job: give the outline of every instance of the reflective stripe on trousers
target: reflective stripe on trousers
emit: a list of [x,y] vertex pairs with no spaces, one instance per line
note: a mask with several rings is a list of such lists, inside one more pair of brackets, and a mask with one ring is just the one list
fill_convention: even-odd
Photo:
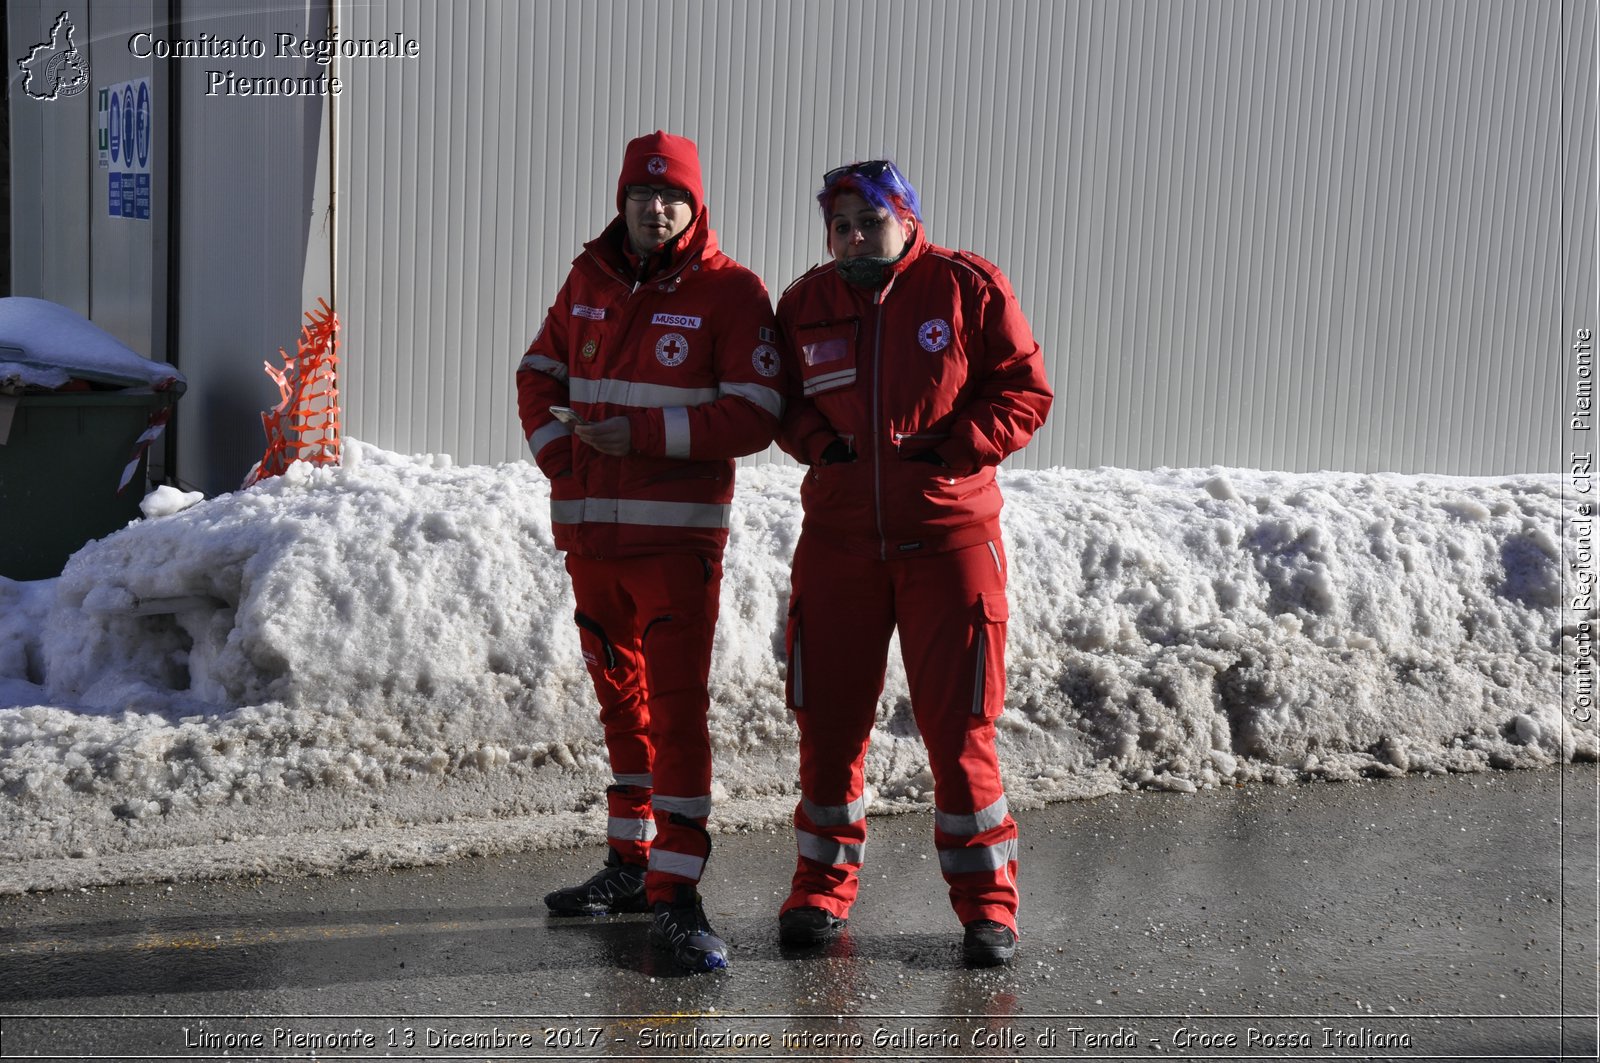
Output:
[[608,817],[607,838],[616,841],[648,842],[655,838],[657,831],[654,818],[630,819],[632,818]]
[[978,848],[939,850],[940,869],[947,875],[955,875],[999,870],[1018,860],[1018,839],[1012,838],[992,845]]
[[801,856],[831,866],[859,866],[864,863],[864,843],[840,843],[830,838],[825,838],[809,832],[796,829],[797,848]]
[[999,826],[1004,823],[1008,815],[1008,804],[1003,794],[999,800],[973,814],[952,814],[936,809],[935,814],[936,829],[946,834],[967,837],[971,837]]
[[659,844],[652,847],[649,857],[648,871],[676,876],[696,882],[702,877],[705,863],[704,858],[662,849]]
[[709,817],[712,807],[712,798],[710,794],[694,797],[679,797],[665,796],[658,792],[653,797],[653,806],[658,813],[671,813],[675,812],[693,819],[703,820]]
[[815,803],[802,795],[801,806],[803,811],[812,824],[820,827],[833,826],[842,826],[855,823],[864,819],[866,815],[866,806],[864,797],[858,797],[846,805],[824,806]]

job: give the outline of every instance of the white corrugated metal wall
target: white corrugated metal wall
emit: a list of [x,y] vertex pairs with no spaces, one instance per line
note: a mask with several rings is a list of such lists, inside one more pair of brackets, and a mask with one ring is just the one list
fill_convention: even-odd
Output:
[[[626,139],[659,126],[700,142],[713,221],[726,248],[779,291],[823,251],[811,197],[823,169],[847,159],[893,155],[919,184],[934,239],[981,252],[1008,271],[1050,359],[1059,397],[1051,422],[1015,465],[1204,465],[1493,474],[1561,467],[1561,233],[1568,232],[1567,293],[1588,312],[1594,289],[1594,3],[1590,0],[1360,0],[1296,5],[1249,0],[924,0],[712,0],[428,3],[336,4],[343,38],[416,37],[419,60],[342,60],[337,143],[337,289],[345,324],[346,431],[382,446],[488,463],[521,455],[510,374],[579,247],[612,216],[615,174]],[[1562,191],[1562,121],[1569,159],[1589,160]]]

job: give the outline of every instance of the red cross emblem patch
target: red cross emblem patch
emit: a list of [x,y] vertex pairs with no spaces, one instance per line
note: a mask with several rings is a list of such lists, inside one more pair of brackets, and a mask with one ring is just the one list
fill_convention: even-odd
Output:
[[778,355],[776,349],[772,346],[765,343],[755,348],[752,356],[753,366],[760,375],[768,378],[775,377],[778,373],[780,368]]
[[918,332],[919,342],[924,349],[930,352],[938,352],[949,346],[951,330],[949,323],[942,319],[933,319],[923,323]]
[[680,333],[672,332],[664,335],[659,339],[656,345],[656,357],[662,365],[670,367],[677,366],[684,362],[689,352],[688,340]]

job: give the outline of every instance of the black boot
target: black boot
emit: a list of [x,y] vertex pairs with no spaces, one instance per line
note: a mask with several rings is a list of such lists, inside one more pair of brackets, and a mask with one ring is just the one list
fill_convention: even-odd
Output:
[[650,934],[653,943],[671,952],[675,962],[686,971],[698,972],[722,969],[728,966],[726,945],[709,926],[700,897],[693,886],[680,885],[672,902],[656,902]]
[[[679,884],[673,887],[673,899],[669,902],[659,901],[654,904],[654,914],[650,934],[653,943],[671,952],[675,962],[687,971],[698,972],[723,969],[728,966],[727,947],[709,926],[697,889],[693,885]],[[668,817],[671,824],[697,832],[704,840],[706,859],[711,855],[711,841],[708,832],[694,820],[675,812]]]
[[1003,965],[1010,962],[1014,955],[1016,946],[1016,935],[1009,927],[992,920],[977,920],[966,924],[962,947],[964,961],[970,967],[985,967]]
[[808,906],[787,910],[779,916],[780,943],[792,947],[812,946],[822,944],[837,937],[848,921],[832,914],[821,908]]
[[556,890],[546,895],[544,899],[552,915],[567,916],[645,912],[649,910],[645,893],[645,867],[624,863],[614,849],[609,849],[605,867],[581,884]]

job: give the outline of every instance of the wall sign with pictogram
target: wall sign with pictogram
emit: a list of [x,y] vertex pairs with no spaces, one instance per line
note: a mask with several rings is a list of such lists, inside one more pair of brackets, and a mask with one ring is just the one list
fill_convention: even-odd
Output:
[[106,202],[109,216],[149,221],[151,206],[151,143],[153,132],[153,111],[149,78],[143,78],[99,88],[98,93],[98,115],[96,127],[98,167],[107,171]]

